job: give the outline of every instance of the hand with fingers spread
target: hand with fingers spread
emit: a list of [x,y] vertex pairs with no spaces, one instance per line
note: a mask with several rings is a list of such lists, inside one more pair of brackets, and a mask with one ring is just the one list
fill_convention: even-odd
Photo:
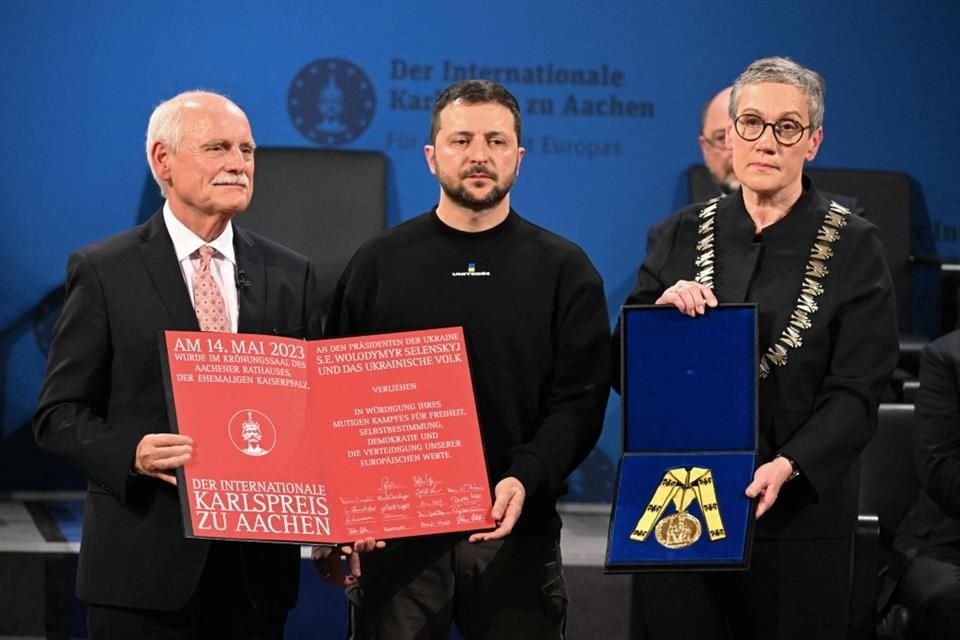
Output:
[[470,543],[504,538],[511,533],[522,511],[526,493],[525,489],[520,481],[514,477],[508,477],[498,482],[494,490],[495,502],[491,514],[497,526],[494,530],[486,532],[472,534],[469,539]]
[[[387,545],[384,541],[367,538],[357,541],[351,545],[343,545],[339,548],[330,546],[322,546],[314,547],[311,552],[311,559],[315,568],[323,580],[336,587],[346,587],[356,582],[361,575],[361,565],[360,554],[382,549]],[[344,559],[348,562],[348,570],[344,570]]]
[[672,305],[685,314],[692,317],[705,314],[706,307],[716,307],[718,303],[717,299],[712,290],[706,286],[694,281],[679,280],[673,285],[665,290],[654,303],[658,305]]
[[174,470],[185,465],[190,459],[193,452],[193,439],[187,436],[169,433],[146,434],[137,445],[134,461],[134,470],[137,474],[156,478],[174,485],[178,484]]
[[788,459],[784,457],[778,457],[773,460],[758,467],[754,475],[754,479],[746,489],[745,494],[751,498],[760,497],[755,514],[758,519],[773,506],[783,485],[790,479],[794,471],[793,467]]

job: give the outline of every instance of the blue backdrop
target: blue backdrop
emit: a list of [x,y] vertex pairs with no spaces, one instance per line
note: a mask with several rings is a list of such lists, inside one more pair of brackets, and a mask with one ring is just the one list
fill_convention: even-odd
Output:
[[[389,159],[389,224],[414,216],[436,201],[437,187],[421,156],[433,95],[461,74],[499,76],[522,102],[527,156],[512,202],[523,215],[578,242],[605,277],[612,316],[633,282],[649,224],[685,203],[687,166],[700,160],[696,137],[702,104],[756,57],[785,54],[821,72],[827,82],[826,139],[815,165],[904,171],[917,181],[929,212],[932,234],[926,238],[943,257],[960,255],[957,165],[953,155],[960,141],[960,64],[954,50],[960,34],[960,4],[949,0],[925,2],[808,0],[804,2],[674,0],[670,2],[580,1],[525,2],[490,0],[479,5],[435,0],[412,2],[258,2],[238,0],[231,3],[8,0],[0,6],[0,50],[5,74],[0,89],[0,198],[4,233],[0,234],[0,362],[2,449],[28,445],[23,427],[33,410],[45,362],[35,328],[44,297],[62,283],[66,257],[72,249],[135,224],[148,179],[142,146],[146,121],[156,103],[186,88],[208,88],[228,94],[249,113],[258,145],[310,146],[327,141],[346,149],[383,150]],[[612,402],[599,453],[575,480],[575,494],[584,499],[603,497],[619,452],[618,405]],[[332,68],[345,73],[338,86],[350,107],[324,136],[310,139],[297,128],[311,125],[297,109],[327,86]],[[21,488],[33,476],[5,466],[0,487]],[[350,212],[328,211],[331,220]]]

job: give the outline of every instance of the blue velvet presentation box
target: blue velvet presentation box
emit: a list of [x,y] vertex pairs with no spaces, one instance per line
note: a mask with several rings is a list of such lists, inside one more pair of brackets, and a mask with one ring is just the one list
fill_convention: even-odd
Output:
[[621,379],[623,452],[618,468],[604,571],[617,573],[653,570],[743,570],[749,566],[756,503],[743,494],[755,471],[757,442],[757,369],[758,365],[756,305],[750,304],[724,304],[692,319],[670,306],[625,306],[621,313]]

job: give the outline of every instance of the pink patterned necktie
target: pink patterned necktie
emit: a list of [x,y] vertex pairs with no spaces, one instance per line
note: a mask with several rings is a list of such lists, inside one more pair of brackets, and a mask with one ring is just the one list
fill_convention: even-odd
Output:
[[219,288],[210,270],[210,265],[215,249],[207,244],[198,249],[200,259],[200,263],[193,276],[194,304],[195,310],[201,331],[224,332],[230,332],[230,325],[227,317],[225,301]]

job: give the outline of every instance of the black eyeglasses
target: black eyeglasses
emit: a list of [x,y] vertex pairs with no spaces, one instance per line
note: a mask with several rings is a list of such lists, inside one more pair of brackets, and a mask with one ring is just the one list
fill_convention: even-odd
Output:
[[734,121],[734,128],[739,136],[746,141],[756,141],[762,136],[767,127],[771,128],[778,143],[785,146],[791,146],[799,142],[803,135],[804,131],[812,127],[804,126],[796,120],[785,118],[772,122],[765,122],[761,117],[751,114],[745,114],[737,117]]
[[725,147],[726,137],[726,129],[718,129],[707,135],[706,133],[702,134],[704,139],[709,146],[719,149],[723,149]]

